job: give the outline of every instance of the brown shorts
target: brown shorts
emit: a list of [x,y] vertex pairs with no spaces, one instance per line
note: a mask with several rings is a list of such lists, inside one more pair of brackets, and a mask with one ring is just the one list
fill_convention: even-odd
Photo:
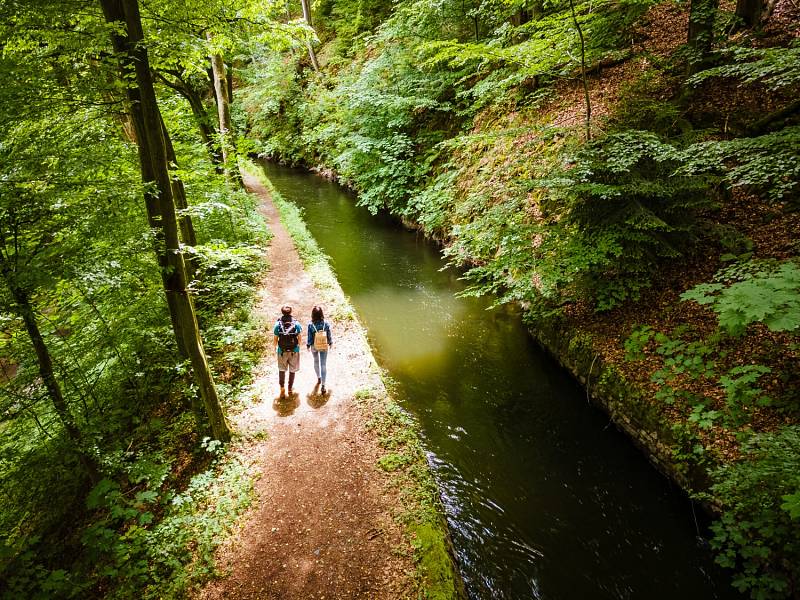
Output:
[[292,352],[284,351],[278,355],[278,371],[285,371],[296,372],[299,370],[300,362],[300,352]]

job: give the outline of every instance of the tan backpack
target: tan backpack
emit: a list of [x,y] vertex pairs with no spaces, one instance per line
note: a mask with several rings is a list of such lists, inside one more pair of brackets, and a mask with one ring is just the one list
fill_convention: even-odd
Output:
[[312,324],[315,332],[313,346],[316,351],[321,352],[326,352],[329,348],[328,343],[327,334],[325,330],[325,322],[323,321],[321,330],[316,328],[318,327],[314,324]]

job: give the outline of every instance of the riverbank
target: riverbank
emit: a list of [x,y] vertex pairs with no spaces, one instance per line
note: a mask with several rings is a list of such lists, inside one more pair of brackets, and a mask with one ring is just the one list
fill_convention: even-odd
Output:
[[297,211],[269,192],[268,183],[251,171],[246,174],[247,188],[261,199],[260,209],[274,235],[270,248],[270,272],[260,289],[257,313],[268,327],[284,302],[293,306],[296,317],[306,323],[312,304],[323,303],[334,329],[334,344],[328,366],[328,393],[321,395],[308,354],[303,353],[293,396],[278,397],[276,364],[271,352],[264,355],[253,390],[254,403],[233,419],[236,427],[251,443],[241,451],[260,473],[256,487],[256,498],[239,531],[225,546],[218,561],[229,575],[205,588],[200,598],[403,598],[407,597],[458,598],[463,593],[447,545],[447,536],[435,489],[411,421],[389,398],[361,327],[322,255],[306,231]]

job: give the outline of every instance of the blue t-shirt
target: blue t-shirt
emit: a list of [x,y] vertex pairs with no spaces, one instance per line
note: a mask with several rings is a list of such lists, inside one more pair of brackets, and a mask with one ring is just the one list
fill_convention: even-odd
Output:
[[[280,336],[283,330],[280,318],[276,323],[274,327],[273,332],[275,336]],[[294,329],[298,337],[302,332],[302,326],[298,321],[294,321]],[[280,356],[284,351],[278,345],[277,352]],[[295,352],[299,352],[300,348],[299,344],[292,350]]]
[[331,329],[327,322],[321,322],[317,321],[308,324],[307,347],[308,348],[312,347],[314,343],[314,337],[316,333],[324,331],[326,333],[329,347],[333,344]]

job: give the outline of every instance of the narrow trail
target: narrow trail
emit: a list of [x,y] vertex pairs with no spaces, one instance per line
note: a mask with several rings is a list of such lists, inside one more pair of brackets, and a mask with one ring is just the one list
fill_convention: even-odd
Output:
[[[236,429],[244,433],[266,431],[266,440],[251,444],[244,452],[260,473],[256,485],[257,498],[244,519],[242,529],[219,551],[219,565],[229,575],[208,585],[198,596],[202,599],[267,599],[354,598],[391,599],[411,597],[413,590],[413,567],[405,534],[391,516],[398,506],[398,496],[387,486],[387,476],[375,464],[381,453],[374,436],[365,429],[366,417],[354,402],[354,393],[361,389],[383,387],[363,333],[358,323],[333,321],[334,346],[328,360],[328,395],[319,395],[310,352],[306,352],[304,335],[300,369],[295,384],[295,394],[283,400],[278,397],[277,366],[274,352],[268,351],[261,361],[255,386],[256,403],[233,419]],[[270,270],[260,289],[257,311],[271,330],[283,304],[288,304],[306,329],[312,306],[322,297],[307,274],[266,188],[254,178],[245,176],[246,188],[261,198],[260,210],[273,234],[269,252]]]

